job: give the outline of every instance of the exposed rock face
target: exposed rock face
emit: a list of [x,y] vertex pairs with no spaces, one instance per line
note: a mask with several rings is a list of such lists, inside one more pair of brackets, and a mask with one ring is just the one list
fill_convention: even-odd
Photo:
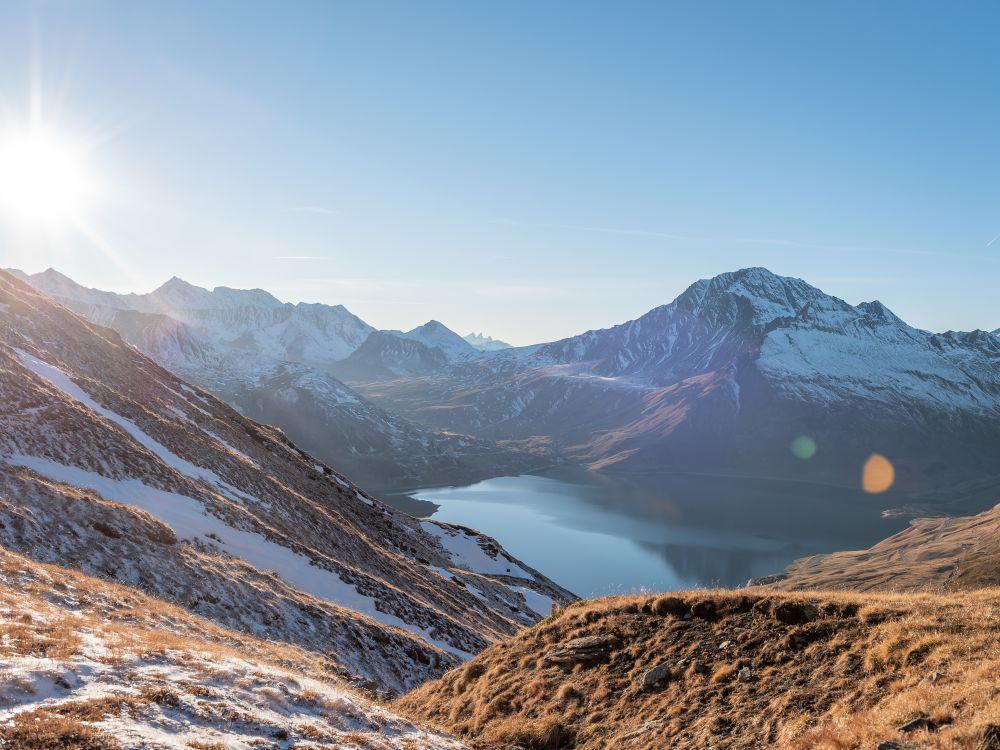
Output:
[[[397,692],[445,670],[491,642],[547,615],[544,604],[568,602],[570,595],[506,553],[494,540],[443,524],[423,522],[389,508],[337,472],[296,447],[276,429],[252,421],[143,356],[111,330],[95,326],[0,271],[0,541],[42,562],[57,562],[143,590],[236,629],[333,653],[345,673]],[[533,591],[531,607],[521,590]]]

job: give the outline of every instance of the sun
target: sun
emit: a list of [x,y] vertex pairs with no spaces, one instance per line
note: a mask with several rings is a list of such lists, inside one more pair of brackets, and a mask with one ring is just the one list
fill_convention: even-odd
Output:
[[28,229],[43,230],[57,230],[81,225],[98,187],[87,165],[85,150],[55,132],[39,128],[31,128],[26,130],[0,133],[0,220]]

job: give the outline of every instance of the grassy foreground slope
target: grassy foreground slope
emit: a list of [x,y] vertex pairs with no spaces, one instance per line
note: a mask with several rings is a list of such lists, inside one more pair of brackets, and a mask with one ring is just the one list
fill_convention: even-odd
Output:
[[1000,745],[1000,589],[946,594],[784,593],[752,588],[738,591],[701,591],[651,597],[621,597],[576,603],[511,640],[492,646],[471,661],[399,699],[397,708],[411,717],[428,720],[479,747],[550,749],[765,748],[969,748],[992,750]]
[[61,567],[38,563],[0,548],[0,747],[9,750],[210,750],[357,748],[372,750],[461,750],[465,745],[400,718],[346,684],[336,659],[286,643],[265,641],[218,626],[183,609],[120,586]]

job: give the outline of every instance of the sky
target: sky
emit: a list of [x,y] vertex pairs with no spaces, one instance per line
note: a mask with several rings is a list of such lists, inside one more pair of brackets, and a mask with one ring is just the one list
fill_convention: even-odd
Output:
[[37,272],[51,265],[89,287],[146,292],[175,275],[202,286],[263,287],[283,300],[340,303],[376,327],[408,329],[433,317],[461,333],[480,330],[518,345],[550,340],[628,320],[672,299],[696,279],[756,264],[808,281],[852,303],[878,298],[911,324],[934,330],[1000,328],[1000,38],[1000,5],[992,2],[591,2],[461,1],[130,2],[5,0],[0,6],[0,140],[32,120],[76,145],[94,189],[73,223],[42,227],[0,220],[0,264]]

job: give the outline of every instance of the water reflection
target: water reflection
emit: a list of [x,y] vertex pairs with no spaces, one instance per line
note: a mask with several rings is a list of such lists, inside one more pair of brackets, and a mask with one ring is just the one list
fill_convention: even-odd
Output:
[[745,583],[748,578],[776,572],[796,558],[815,553],[868,546],[906,526],[906,520],[881,518],[880,511],[900,502],[891,492],[876,497],[857,490],[758,479],[680,475],[629,477],[562,471],[539,476],[502,477],[463,487],[422,490],[413,495],[441,506],[433,517],[477,528],[495,537],[514,554],[580,595],[588,596],[648,589],[658,591],[705,585],[733,586]]

